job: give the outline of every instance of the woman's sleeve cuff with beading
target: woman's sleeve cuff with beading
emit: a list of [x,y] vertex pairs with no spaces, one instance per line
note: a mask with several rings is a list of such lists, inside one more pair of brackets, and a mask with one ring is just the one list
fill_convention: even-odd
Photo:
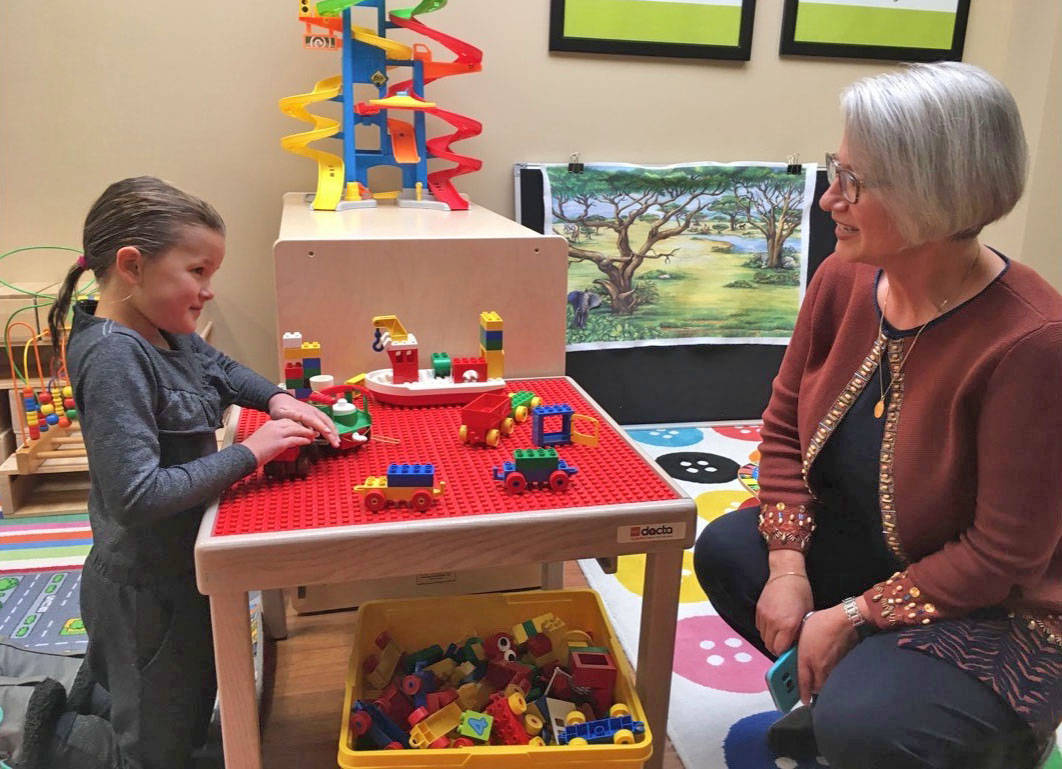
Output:
[[815,528],[814,517],[805,505],[787,505],[783,502],[761,504],[761,509],[758,527],[766,542],[768,550],[789,549],[805,553],[809,546],[812,533]]

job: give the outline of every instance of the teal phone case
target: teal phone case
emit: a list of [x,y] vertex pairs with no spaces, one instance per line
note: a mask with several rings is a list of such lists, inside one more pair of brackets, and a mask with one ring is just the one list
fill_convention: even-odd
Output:
[[794,707],[800,700],[797,661],[797,648],[795,645],[778,657],[778,658],[768,670],[765,675],[766,684],[776,708],[782,713],[786,713]]

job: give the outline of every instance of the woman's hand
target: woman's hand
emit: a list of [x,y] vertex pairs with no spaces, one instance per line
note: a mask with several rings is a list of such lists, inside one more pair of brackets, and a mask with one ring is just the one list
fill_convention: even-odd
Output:
[[782,572],[771,577],[762,592],[756,606],[756,625],[765,646],[775,655],[779,655],[796,643],[803,617],[813,608],[812,592],[808,578],[801,573],[789,574]]
[[268,405],[269,416],[274,420],[289,419],[311,429],[335,448],[339,446],[339,438],[333,423],[318,409],[293,397],[288,393],[279,393],[270,398]]
[[801,702],[808,704],[812,695],[820,691],[829,675],[842,658],[858,643],[858,637],[854,627],[847,617],[841,604],[828,609],[817,611],[807,619],[799,637],[798,671]]

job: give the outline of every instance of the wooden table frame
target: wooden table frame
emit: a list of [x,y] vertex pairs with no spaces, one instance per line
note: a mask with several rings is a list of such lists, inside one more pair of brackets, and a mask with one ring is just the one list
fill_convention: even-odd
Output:
[[[247,593],[251,590],[272,590],[298,585],[322,584],[480,567],[500,567],[523,563],[552,563],[583,558],[646,553],[636,687],[657,742],[647,768],[660,769],[664,753],[683,553],[693,543],[696,531],[695,501],[685,497],[655,502],[351,526],[246,535],[213,536],[217,502],[204,515],[195,548],[198,588],[210,598],[226,769],[262,769],[258,713],[254,683]],[[635,526],[651,526],[670,523],[680,538],[622,542],[619,534]],[[619,435],[631,443],[650,468],[682,496],[683,492],[614,422],[602,413]],[[593,400],[572,381],[571,384],[600,413]],[[231,419],[230,441],[238,420]]]

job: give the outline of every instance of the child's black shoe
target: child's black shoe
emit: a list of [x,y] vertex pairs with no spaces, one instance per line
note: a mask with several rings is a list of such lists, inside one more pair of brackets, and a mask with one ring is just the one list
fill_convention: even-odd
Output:
[[19,769],[50,769],[50,756],[56,724],[66,705],[66,692],[62,684],[50,677],[36,685],[28,703],[23,732],[23,739],[16,764]]

